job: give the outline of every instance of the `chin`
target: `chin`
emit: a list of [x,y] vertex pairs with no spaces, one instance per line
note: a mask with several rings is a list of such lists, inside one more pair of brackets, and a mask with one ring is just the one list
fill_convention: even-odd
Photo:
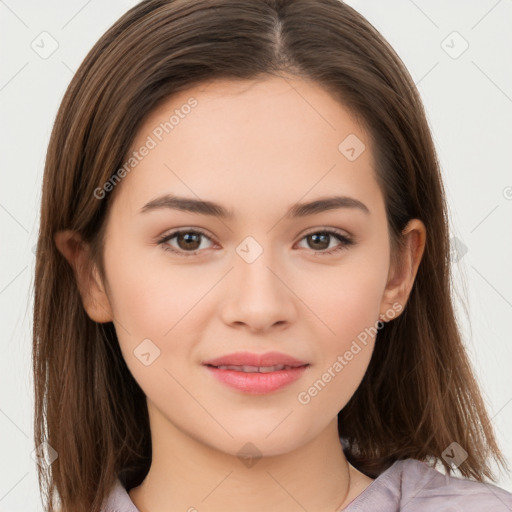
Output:
[[290,431],[290,424],[287,429],[274,422],[270,428],[262,428],[261,424],[249,429],[230,429],[231,437],[221,434],[215,440],[211,435],[202,441],[213,449],[241,458],[248,457],[258,458],[279,456],[286,454],[295,450],[308,443],[315,436],[315,432],[309,436],[305,436],[304,429],[294,428]]

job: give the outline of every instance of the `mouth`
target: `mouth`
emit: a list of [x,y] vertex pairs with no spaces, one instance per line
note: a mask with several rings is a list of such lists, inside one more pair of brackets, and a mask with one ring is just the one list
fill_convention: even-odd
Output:
[[294,366],[283,365],[265,366],[249,366],[245,365],[241,366],[231,365],[221,365],[217,366],[211,365],[206,365],[222,370],[230,370],[247,373],[267,373],[290,369],[299,368],[303,366],[308,366],[307,363],[306,365]]
[[284,388],[302,377],[310,364],[287,355],[275,352],[263,354],[257,354],[245,352],[239,352],[204,362],[203,365],[217,380],[231,388],[246,394],[266,394]]

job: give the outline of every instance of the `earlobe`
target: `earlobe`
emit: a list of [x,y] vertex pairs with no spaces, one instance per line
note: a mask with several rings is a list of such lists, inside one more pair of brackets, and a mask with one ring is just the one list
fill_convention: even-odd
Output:
[[84,308],[91,319],[96,322],[101,323],[109,322],[113,320],[113,316],[111,306],[104,287],[96,267],[90,260],[89,247],[81,238],[79,234],[70,230],[56,232],[54,236],[54,241],[58,250],[65,258],[72,267]]
[[392,309],[393,313],[392,317],[398,316],[403,310],[409,297],[424,251],[426,239],[426,229],[422,221],[418,219],[411,219],[402,232],[403,240],[403,249],[394,262],[390,266],[386,288],[382,299],[380,315],[386,320],[387,315],[386,312]]

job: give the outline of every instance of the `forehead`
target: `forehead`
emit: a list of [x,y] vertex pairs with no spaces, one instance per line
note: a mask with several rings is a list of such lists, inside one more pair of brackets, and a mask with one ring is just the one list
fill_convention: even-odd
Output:
[[258,210],[270,201],[288,203],[304,198],[332,193],[334,189],[343,195],[378,194],[377,184],[374,178],[374,163],[369,137],[346,108],[315,82],[297,78],[271,77],[252,81],[215,80],[180,92],[167,99],[145,119],[133,142],[130,153],[139,152],[139,159],[122,182],[135,205],[165,192],[211,199],[231,206],[238,196],[246,206]]

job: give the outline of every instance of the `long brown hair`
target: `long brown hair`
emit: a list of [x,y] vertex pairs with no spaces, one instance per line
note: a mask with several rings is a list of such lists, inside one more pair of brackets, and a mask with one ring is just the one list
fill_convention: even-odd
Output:
[[371,138],[379,182],[385,201],[392,248],[398,247],[402,230],[410,218],[421,218],[427,229],[426,249],[404,312],[379,331],[370,365],[357,391],[338,416],[339,431],[344,440],[347,459],[359,470],[374,478],[399,458],[441,462],[449,473],[452,469],[441,453],[455,441],[469,454],[458,470],[466,477],[496,479],[488,466],[490,456],[508,469],[499,448],[461,338],[452,305],[447,210],[437,157],[419,94],[402,61],[374,27],[352,8],[337,0],[145,0],[128,11],[96,43],[75,74],[65,94],[52,131],[45,164],[34,289],[33,360],[35,401],[34,438],[37,447],[48,443],[58,456],[51,464],[38,465],[39,486],[49,512],[55,511],[55,490],[63,512],[97,512],[121,471],[128,489],[142,482],[151,465],[151,439],[145,396],[125,364],[112,323],[95,323],[85,312],[72,268],[57,249],[53,237],[58,230],[74,230],[90,245],[92,258],[104,277],[102,254],[105,223],[112,193],[99,200],[94,192],[105,184],[122,165],[143,119],[174,93],[219,78],[253,80],[270,75],[308,78],[325,88],[360,120]]

